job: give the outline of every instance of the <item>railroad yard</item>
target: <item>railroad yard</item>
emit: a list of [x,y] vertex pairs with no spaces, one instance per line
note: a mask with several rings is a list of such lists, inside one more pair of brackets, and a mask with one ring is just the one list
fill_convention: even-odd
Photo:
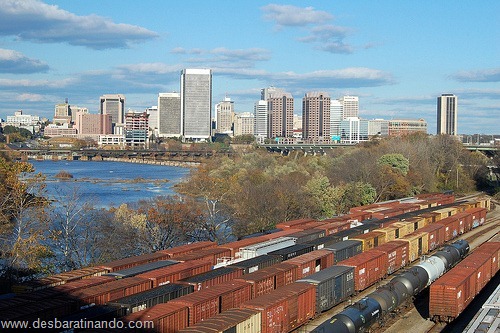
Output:
[[[305,219],[278,223],[275,229],[248,236],[231,243],[198,242],[135,257],[127,258],[18,285],[13,288],[14,296],[0,299],[0,321],[50,320],[56,317],[67,321],[119,319],[124,322],[153,322],[155,332],[239,332],[243,333],[318,332],[461,332],[469,323],[498,284],[500,264],[500,209],[484,195],[473,195],[457,199],[453,194],[434,193],[353,208],[348,215],[320,221]],[[457,291],[459,301],[447,301],[450,288]],[[431,318],[449,321],[458,316],[451,324],[435,323]],[[463,278],[454,286],[455,277],[463,273]]]

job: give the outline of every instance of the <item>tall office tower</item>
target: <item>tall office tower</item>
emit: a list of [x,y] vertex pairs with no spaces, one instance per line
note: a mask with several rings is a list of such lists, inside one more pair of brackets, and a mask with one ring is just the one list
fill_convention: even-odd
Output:
[[268,138],[268,120],[267,101],[264,100],[260,100],[255,103],[254,108],[254,117],[255,121],[254,128],[254,135],[258,137],[264,138]]
[[76,118],[75,125],[78,134],[97,135],[105,135],[112,134],[112,126],[111,115],[95,114],[89,114],[88,112],[78,111],[76,114]]
[[68,101],[66,98],[65,103],[57,104],[55,105],[55,109],[54,114],[53,123],[65,124],[66,122],[67,124],[71,123],[72,116],[70,104],[69,106]]
[[270,94],[267,100],[268,110],[268,135],[270,138],[285,137],[293,137],[293,122],[294,104],[294,100],[291,94],[286,92],[276,92]]
[[224,101],[222,101],[216,105],[216,132],[219,133],[232,134],[233,123],[234,119],[234,103],[229,97],[225,97]]
[[211,115],[212,93],[212,74],[210,69],[184,69],[181,73],[181,104],[183,127],[182,133],[185,139],[190,139],[196,141],[209,140],[211,136]]
[[158,135],[161,137],[180,137],[182,134],[182,123],[181,100],[180,93],[176,92],[171,93],[159,93],[158,98]]
[[124,124],[125,104],[125,96],[120,94],[107,94],[100,97],[100,107],[99,114],[108,114],[112,116],[112,122],[115,124]]
[[342,118],[343,119],[351,117],[359,117],[359,98],[356,96],[344,96],[339,99],[339,100],[342,105],[343,109],[343,113]]
[[443,94],[437,98],[437,134],[441,134],[458,135],[457,128],[457,121],[458,101],[456,96],[452,94]]
[[316,141],[330,141],[330,104],[331,100],[328,94],[324,92],[310,92],[305,94],[302,103],[302,136],[304,139]]
[[330,105],[330,133],[331,135],[336,137],[340,136],[340,123],[342,120],[343,111],[343,107],[342,103],[338,100],[331,100]]
[[280,94],[284,93],[284,90],[279,88],[273,87],[275,86],[269,86],[271,87],[261,89],[261,100],[267,101],[270,95],[273,94]]

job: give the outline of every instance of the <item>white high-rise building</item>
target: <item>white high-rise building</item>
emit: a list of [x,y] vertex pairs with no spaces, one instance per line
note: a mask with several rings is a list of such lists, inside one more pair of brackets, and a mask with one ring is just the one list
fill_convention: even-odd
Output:
[[158,135],[161,137],[180,137],[182,134],[182,123],[181,100],[180,93],[176,92],[170,93],[159,93],[158,98]]
[[158,129],[158,107],[156,106],[151,106],[145,110],[148,115],[148,123],[151,130],[153,132]]
[[343,109],[343,112],[342,119],[345,119],[351,117],[359,117],[359,98],[356,96],[344,96],[339,99],[339,100],[342,105]]
[[211,134],[211,120],[212,88],[212,73],[210,69],[184,69],[181,73],[181,99],[182,121],[182,132],[184,139],[198,141],[210,140]]
[[268,119],[267,102],[264,100],[260,100],[255,103],[254,108],[255,121],[254,134],[255,136],[263,138],[268,138]]
[[229,97],[225,97],[224,101],[222,101],[216,105],[216,132],[218,133],[231,134],[232,136],[232,131],[234,119],[234,103]]
[[112,116],[112,122],[115,124],[124,124],[125,106],[125,96],[120,94],[107,94],[100,97],[100,105],[99,114],[108,114]]
[[342,103],[338,100],[336,100],[332,99],[330,105],[330,134],[335,137],[340,136],[340,123],[342,120],[343,111],[343,107]]
[[453,94],[443,94],[437,98],[437,134],[441,134],[458,135],[457,129],[458,119],[457,115],[458,107],[458,101],[457,97]]

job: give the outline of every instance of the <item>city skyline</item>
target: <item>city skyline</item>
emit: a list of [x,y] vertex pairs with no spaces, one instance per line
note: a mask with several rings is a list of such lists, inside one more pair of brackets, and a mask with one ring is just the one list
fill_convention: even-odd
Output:
[[500,69],[498,65],[499,46],[496,40],[500,26],[496,17],[500,4],[495,1],[482,1],[457,5],[450,1],[431,3],[385,1],[374,3],[339,1],[333,3],[288,1],[284,3],[260,1],[230,3],[223,0],[211,3],[188,1],[179,3],[158,1],[82,2],[68,1],[0,0],[0,118],[4,119],[18,110],[50,119],[54,117],[54,105],[62,103],[68,98],[69,104],[85,107],[92,113],[98,113],[100,96],[108,94],[123,94],[127,98],[125,108],[140,111],[157,104],[158,93],[179,92],[179,74],[183,68],[210,68],[213,74],[212,105],[230,97],[234,104],[236,113],[252,112],[262,88],[274,86],[292,93],[295,103],[294,114],[302,114],[301,100],[306,93],[325,90],[334,100],[346,95],[359,96],[359,116],[366,119],[426,119],[430,133],[436,133],[436,98],[444,94],[453,94],[459,98],[458,123],[459,134],[486,133],[497,134],[500,121]]

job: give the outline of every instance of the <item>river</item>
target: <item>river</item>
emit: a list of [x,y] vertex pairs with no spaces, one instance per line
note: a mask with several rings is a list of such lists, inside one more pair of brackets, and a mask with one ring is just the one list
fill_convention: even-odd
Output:
[[[46,175],[47,195],[51,198],[59,198],[66,195],[76,195],[79,201],[91,203],[96,207],[105,208],[116,207],[123,203],[131,203],[160,196],[175,194],[173,186],[189,174],[190,168],[121,162],[91,161],[28,161],[34,165],[36,172]],[[67,172],[74,177],[67,180],[61,180],[55,177],[61,171]]]

